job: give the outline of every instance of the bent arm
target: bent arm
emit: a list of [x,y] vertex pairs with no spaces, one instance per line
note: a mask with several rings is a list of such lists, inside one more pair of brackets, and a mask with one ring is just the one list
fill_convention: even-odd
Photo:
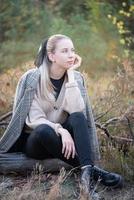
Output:
[[67,70],[68,76],[68,81],[65,86],[65,94],[63,104],[64,106],[64,110],[70,114],[76,112],[81,112],[83,111],[85,107],[83,98],[82,98],[80,90],[78,86],[78,84],[74,77],[74,70]]

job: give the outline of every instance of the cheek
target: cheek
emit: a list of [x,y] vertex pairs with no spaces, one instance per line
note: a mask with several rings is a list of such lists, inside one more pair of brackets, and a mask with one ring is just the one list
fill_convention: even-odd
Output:
[[65,62],[67,60],[67,56],[65,55],[62,55],[58,56],[57,60],[60,62]]

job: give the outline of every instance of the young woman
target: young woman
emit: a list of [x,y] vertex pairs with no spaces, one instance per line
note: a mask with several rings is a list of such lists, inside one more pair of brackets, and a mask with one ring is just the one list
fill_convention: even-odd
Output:
[[76,54],[72,40],[68,36],[57,34],[50,37],[41,44],[35,64],[36,68],[30,70],[23,75],[20,80],[17,87],[16,92],[13,109],[13,115],[10,123],[0,142],[0,152],[7,152],[22,151],[29,157],[37,159],[58,158],[68,163],[74,167],[79,166],[81,170],[81,182],[88,192],[89,191],[91,179],[92,177],[96,178],[100,177],[103,184],[109,186],[119,185],[121,182],[121,176],[117,174],[107,172],[96,166],[95,163],[100,160],[99,148],[95,125],[90,104],[85,86],[83,77],[81,73],[75,70],[81,65],[81,58]]

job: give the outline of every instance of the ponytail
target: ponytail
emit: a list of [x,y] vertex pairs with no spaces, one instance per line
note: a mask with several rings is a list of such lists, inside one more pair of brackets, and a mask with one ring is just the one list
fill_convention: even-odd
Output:
[[45,58],[46,63],[48,66],[52,64],[52,63],[49,59],[47,55],[47,48],[46,50],[48,39],[45,39],[41,44],[39,48],[39,50],[36,58],[34,62],[35,66],[39,68],[43,63],[43,62]]

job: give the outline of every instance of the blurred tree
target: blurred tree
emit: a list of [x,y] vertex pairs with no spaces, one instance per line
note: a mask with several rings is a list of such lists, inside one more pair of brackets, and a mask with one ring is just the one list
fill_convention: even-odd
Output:
[[[43,23],[44,29],[44,35],[47,31],[48,26],[50,26],[51,21],[49,17],[49,13],[46,8],[44,2],[39,0],[28,0],[30,1],[24,0],[20,0],[22,1],[16,0],[7,1],[5,0],[0,0],[0,41],[2,42],[9,39],[18,39],[25,38],[28,34],[32,34],[34,33],[36,34],[42,25]],[[48,23],[49,20],[49,25]]]
[[125,56],[131,56],[131,54],[130,50],[134,50],[134,30],[133,26],[134,22],[134,1],[130,0],[127,1],[123,0],[125,1],[120,1],[120,5],[117,9],[117,13],[109,13],[108,18],[111,19],[112,23],[117,27],[118,32],[120,36],[120,42],[124,49]]
[[[95,0],[97,1],[91,0],[86,0],[87,6],[90,8],[89,19],[90,22],[94,28],[95,29],[101,33],[99,34],[105,34],[108,30],[109,34],[113,34],[110,31],[110,25],[107,19],[107,16],[112,19],[111,22],[112,22],[111,25],[114,26],[119,34],[119,41],[123,48],[126,55],[127,57],[130,53],[130,50],[134,50],[134,26],[133,28],[134,20],[134,0],[119,0],[121,1],[113,0]],[[108,36],[104,37],[107,38],[107,37]]]
[[59,15],[63,17],[64,19],[69,20],[70,20],[71,17],[77,14],[81,14],[82,15],[86,18],[88,16],[89,12],[89,10],[86,5],[86,0],[61,0],[63,1],[59,0],[42,0],[40,1],[45,2],[54,13]]

